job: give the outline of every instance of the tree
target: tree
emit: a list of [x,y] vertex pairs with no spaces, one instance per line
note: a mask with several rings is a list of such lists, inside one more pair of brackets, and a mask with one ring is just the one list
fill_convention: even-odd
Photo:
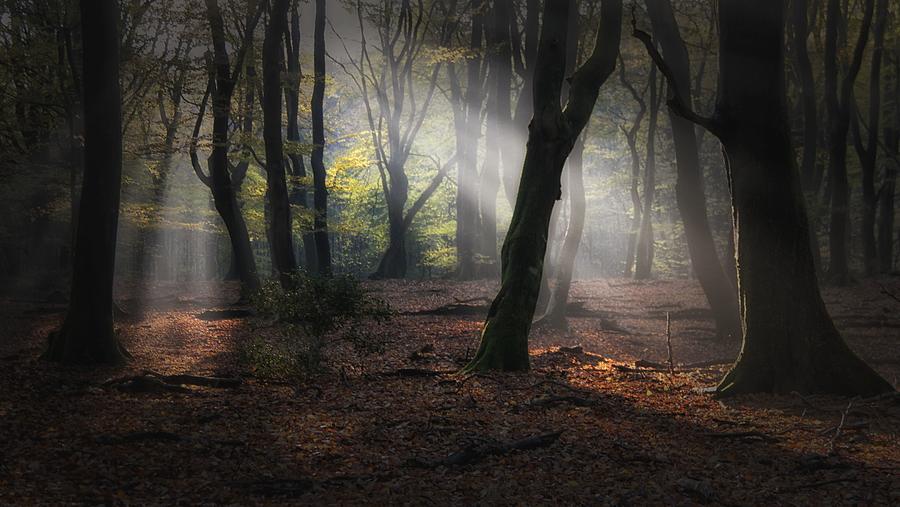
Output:
[[[300,40],[301,36],[300,25],[299,0],[293,0],[291,7],[291,15],[289,31],[285,36],[285,42],[287,57],[287,81],[285,91],[288,121],[286,135],[287,141],[293,144],[287,155],[291,163],[292,183],[290,193],[291,204],[298,205],[303,211],[309,208],[306,182],[307,174],[303,156],[299,151],[299,146],[301,139],[299,124],[300,85],[302,74],[300,63]],[[302,234],[302,243],[306,269],[312,272],[317,270],[315,241],[312,232],[305,230]]]
[[569,2],[545,2],[542,27],[534,81],[534,116],[530,127],[526,154],[513,217],[502,249],[501,286],[491,305],[483,328],[480,346],[473,360],[465,367],[465,371],[498,370],[512,371],[529,369],[528,337],[539,292],[550,219],[555,202],[560,196],[561,174],[567,158],[588,121],[602,85],[614,70],[621,32],[622,0],[607,0],[602,3],[600,27],[592,54],[571,78],[567,104],[564,109],[559,104],[566,67],[566,38],[570,6]]
[[758,2],[723,2],[719,4],[720,49],[719,94],[714,115],[710,119],[693,112],[680,94],[674,74],[645,32],[634,30],[668,79],[672,93],[669,103],[672,112],[703,127],[718,137],[724,149],[732,193],[732,205],[737,241],[738,277],[744,343],[738,360],[716,389],[722,395],[756,392],[827,392],[839,394],[873,394],[892,390],[891,386],[851,352],[836,330],[820,295],[809,239],[810,230],[791,143],[785,87],[784,6],[780,0],[765,0]]
[[653,221],[653,207],[655,199],[656,163],[656,140],[658,121],[658,115],[661,104],[661,98],[663,94],[659,93],[660,88],[657,83],[658,78],[655,66],[651,70],[649,77],[650,97],[650,112],[648,123],[645,166],[643,180],[643,208],[635,248],[635,267],[634,278],[639,279],[648,279],[651,275],[654,256]]
[[281,76],[284,56],[282,38],[288,27],[288,18],[289,0],[273,0],[263,46],[263,89],[264,137],[266,153],[266,178],[267,184],[266,199],[271,213],[269,227],[270,250],[273,268],[277,272],[280,282],[286,290],[292,284],[291,275],[297,268],[293,250],[291,212],[286,179],[282,133],[282,83]]
[[[676,155],[677,178],[675,191],[693,269],[703,289],[715,320],[717,333],[722,338],[739,337],[740,327],[736,290],[718,257],[709,224],[706,208],[706,200],[702,184],[697,139],[693,124],[670,111],[669,115]],[[677,87],[683,95],[680,99],[690,107],[692,102],[690,88],[690,61],[669,0],[648,0],[646,4],[649,17],[663,54],[671,67]]]
[[[388,211],[388,246],[371,278],[403,278],[407,271],[407,233],[415,216],[437,189],[449,170],[449,163],[440,167],[431,182],[406,211],[406,206],[409,199],[409,181],[405,167],[412,154],[413,145],[432,104],[442,63],[435,63],[427,79],[427,90],[424,100],[417,96],[414,84],[417,64],[423,62],[424,56],[422,50],[429,38],[433,8],[426,8],[424,1],[401,0],[397,2],[388,0],[382,6],[367,10],[361,0],[356,6],[361,38],[359,59],[355,59],[346,51],[356,75],[351,75],[361,92],[376,154],[376,162]],[[370,52],[364,12],[371,12],[375,18],[378,34],[381,61],[376,65]],[[440,42],[446,43],[450,34],[449,24],[445,22],[440,31]],[[375,96],[374,108],[370,97],[370,88]]]
[[324,163],[325,134],[324,129],[324,101],[326,73],[325,62],[325,38],[326,6],[325,0],[316,0],[316,11],[314,37],[314,84],[311,102],[313,141],[313,150],[311,156],[311,161],[314,183],[314,231],[313,235],[316,250],[317,266],[318,272],[323,275],[330,275],[332,271],[331,251],[328,233],[327,214],[327,204],[326,171]]
[[[481,112],[484,100],[485,71],[482,58],[485,20],[482,0],[473,0],[468,45],[469,54],[466,61],[466,88],[462,88],[456,63],[450,61],[447,66],[451,95],[456,142],[457,165],[456,220],[457,278],[464,280],[474,279],[477,275],[475,254],[477,237],[479,226],[477,170],[477,153],[478,143],[481,136]],[[448,18],[456,9],[456,2],[452,1],[446,11]]]
[[888,15],[888,0],[878,0],[874,15],[873,34],[873,48],[869,81],[869,103],[867,133],[865,140],[860,125],[861,121],[858,114],[852,114],[851,123],[855,149],[859,158],[862,172],[862,199],[863,203],[861,227],[861,237],[863,245],[863,257],[865,274],[870,277],[878,272],[878,253],[875,230],[878,207],[878,198],[875,185],[879,143],[879,134],[882,104],[881,95],[882,79],[881,81],[885,34]]
[[622,85],[629,93],[637,104],[638,108],[633,120],[627,128],[623,125],[619,127],[626,139],[632,164],[630,191],[633,212],[626,254],[624,276],[631,277],[635,259],[638,232],[641,226],[643,209],[639,190],[641,167],[641,159],[638,148],[638,139],[643,119],[647,111],[647,104],[644,98],[650,83],[649,79],[643,91],[639,92],[627,78],[625,61],[620,54],[619,78]]
[[204,101],[211,98],[213,113],[213,146],[208,162],[209,175],[204,173],[196,152],[197,140],[205,111],[202,107],[195,126],[191,150],[192,165],[199,179],[210,188],[216,208],[228,231],[235,262],[241,282],[242,299],[260,286],[247,227],[242,215],[233,183],[229,158],[229,126],[231,119],[231,104],[236,82],[239,78],[254,29],[262,13],[264,2],[260,2],[258,8],[245,27],[241,46],[238,50],[233,72],[227,47],[223,17],[217,0],[206,0],[206,13],[212,36],[213,53],[211,58],[207,91]]
[[48,360],[71,363],[121,364],[128,354],[119,344],[113,326],[113,289],[122,168],[122,106],[119,79],[119,10],[116,0],[82,0],[80,4],[83,52],[84,156],[84,173],[76,237],[70,305],[61,329],[51,336],[49,347],[44,356]]
[[842,23],[841,0],[828,0],[826,17],[825,60],[825,99],[828,112],[828,128],[829,174],[831,205],[829,240],[830,257],[828,275],[831,282],[840,286],[850,282],[848,243],[850,220],[850,191],[846,165],[847,151],[847,138],[850,125],[853,87],[860,70],[873,16],[874,0],[865,0],[863,19],[848,67],[842,78],[839,73],[839,28]]
[[[884,127],[885,151],[887,156],[891,158],[885,169],[885,176],[879,192],[878,247],[879,269],[881,273],[890,273],[894,266],[894,204],[898,171],[897,165],[900,155],[900,101],[894,99],[893,104],[893,124]],[[900,97],[900,59],[895,55],[893,61],[894,76],[892,93],[894,97]]]

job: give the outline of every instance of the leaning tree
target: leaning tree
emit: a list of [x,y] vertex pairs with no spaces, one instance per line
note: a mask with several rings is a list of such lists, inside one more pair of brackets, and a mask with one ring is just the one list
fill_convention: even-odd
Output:
[[669,81],[672,96],[668,103],[674,114],[701,126],[718,137],[724,149],[731,190],[738,263],[738,277],[744,345],[736,363],[716,389],[726,395],[754,392],[825,392],[843,394],[871,394],[889,391],[893,388],[850,350],[832,322],[820,295],[809,239],[810,230],[790,137],[785,91],[784,4],[779,0],[761,0],[756,3],[729,1],[719,3],[719,95],[713,117],[700,117],[683,101],[671,68],[656,49],[648,33],[634,30]]
[[482,333],[481,344],[473,360],[465,367],[465,371],[496,370],[516,371],[529,369],[528,339],[540,287],[551,216],[555,201],[559,199],[562,170],[579,136],[589,120],[601,86],[614,70],[621,32],[622,0],[604,0],[601,10],[601,23],[592,54],[571,77],[567,104],[564,109],[559,102],[566,73],[567,33],[569,22],[570,2],[545,2],[542,28],[534,79],[534,110],[514,213],[501,253],[501,287],[490,308]]

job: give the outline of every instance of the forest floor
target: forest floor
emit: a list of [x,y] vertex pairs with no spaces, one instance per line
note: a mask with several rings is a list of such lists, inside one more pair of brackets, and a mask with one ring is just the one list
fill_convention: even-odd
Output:
[[[190,292],[157,286],[143,313],[119,318],[120,336],[134,359],[124,368],[94,370],[62,367],[39,360],[48,332],[59,325],[65,306],[59,303],[0,299],[0,505],[71,504],[377,504],[806,505],[900,505],[900,401],[897,396],[849,399],[823,396],[746,396],[719,400],[699,390],[716,384],[728,365],[738,352],[738,344],[717,342],[702,294],[694,282],[603,280],[575,283],[570,331],[535,330],[531,341],[532,369],[529,373],[462,376],[456,373],[478,346],[478,330],[494,285],[427,280],[370,284],[398,313],[388,322],[371,326],[372,351],[363,352],[343,341],[328,343],[323,371],[297,379],[266,379],[243,359],[246,342],[278,332],[263,320],[234,313],[202,313],[228,307],[236,292],[222,284],[193,284]],[[851,347],[897,387],[900,371],[900,304],[881,289],[900,295],[900,277],[824,291],[828,306]],[[239,385],[208,387],[189,385],[163,391],[153,384],[107,382],[148,372],[240,378]],[[674,375],[667,370],[666,312],[671,316]],[[136,300],[123,295],[121,306],[133,309]]]

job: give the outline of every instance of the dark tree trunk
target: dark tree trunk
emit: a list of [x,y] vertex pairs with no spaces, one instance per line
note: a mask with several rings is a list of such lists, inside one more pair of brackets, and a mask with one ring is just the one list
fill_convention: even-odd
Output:
[[[635,250],[635,279],[649,279],[651,275],[654,256],[654,245],[652,221],[652,211],[655,198],[656,150],[656,138],[661,94],[658,87],[656,70],[655,65],[650,73],[650,113],[648,121],[646,156],[643,185],[643,210]],[[734,252],[733,243],[730,251]]]
[[[509,151],[508,160],[504,160],[503,184],[506,197],[511,206],[515,205],[520,177],[525,155],[525,147],[529,134],[529,124],[533,115],[533,107],[534,95],[533,90],[534,72],[537,58],[540,29],[541,0],[525,0],[526,7],[524,23],[524,51],[521,51],[521,61],[517,68],[517,72],[522,80],[523,84],[518,96],[512,122],[516,145]],[[512,37],[518,37],[518,33],[513,33]]]
[[[286,41],[288,58],[287,67],[288,74],[287,79],[289,84],[285,90],[288,120],[287,131],[287,139],[292,145],[288,157],[291,162],[292,176],[292,182],[290,192],[291,203],[304,210],[308,209],[308,190],[305,181],[307,173],[302,154],[298,151],[301,140],[299,125],[299,107],[300,85],[302,74],[300,63],[300,41],[301,37],[300,26],[299,0],[293,0],[291,7],[290,31]],[[313,234],[309,227],[304,227],[302,234],[302,246],[305,268],[310,272],[317,272],[316,252]]]
[[80,7],[82,22],[84,103],[84,174],[76,238],[70,306],[61,329],[52,335],[44,358],[65,363],[119,364],[124,362],[127,354],[118,342],[113,325],[113,289],[122,168],[122,108],[119,84],[119,8],[114,0],[81,0]]
[[326,72],[325,63],[325,44],[326,0],[316,0],[316,12],[314,40],[314,69],[315,79],[311,103],[313,135],[313,150],[311,156],[311,161],[314,183],[314,237],[318,272],[323,275],[330,275],[332,271],[331,248],[328,234],[326,172],[324,161],[325,136],[324,127],[324,100]]
[[531,123],[525,161],[512,221],[502,249],[501,287],[490,308],[482,333],[480,346],[474,358],[466,367],[465,371],[500,370],[513,371],[529,369],[528,338],[540,286],[550,218],[555,202],[560,196],[560,178],[566,159],[589,119],[600,88],[614,69],[621,31],[622,5],[621,0],[606,0],[602,6],[602,18],[593,53],[587,61],[572,77],[568,103],[565,110],[561,110],[560,97],[566,66],[566,37],[569,14],[569,2],[545,2],[544,19],[534,81],[534,118]]
[[867,135],[864,141],[858,115],[854,115],[851,121],[856,149],[859,158],[862,175],[862,197],[863,203],[861,227],[861,236],[863,247],[864,272],[868,276],[874,275],[879,271],[878,254],[875,229],[878,206],[878,198],[875,186],[882,102],[881,97],[881,80],[885,33],[888,14],[888,0],[878,0],[874,16],[873,33],[873,42],[874,46],[871,58],[871,68],[869,82],[869,103]]
[[580,137],[569,156],[566,171],[570,209],[568,226],[560,254],[557,269],[556,284],[552,290],[546,313],[541,319],[541,323],[560,329],[568,329],[566,311],[574,272],[575,262],[581,241],[584,228],[586,209],[586,199],[583,175],[583,164],[584,138]]
[[[231,112],[231,101],[234,91],[237,74],[232,75],[226,44],[223,18],[217,0],[206,0],[207,14],[212,35],[213,47],[213,74],[215,85],[212,95],[213,109],[213,149],[208,161],[209,169],[209,184],[216,208],[225,225],[229,235],[236,267],[241,281],[242,297],[246,297],[260,286],[248,232],[239,205],[229,169],[228,152],[229,127]],[[252,25],[245,29],[252,34]]]
[[[740,324],[736,291],[718,257],[708,221],[705,196],[703,190],[696,132],[692,123],[670,112],[670,119],[676,155],[677,178],[675,191],[676,199],[681,216],[693,269],[703,289],[715,319],[717,334],[722,338],[735,338],[740,335]],[[687,106],[691,104],[689,56],[680,35],[670,0],[647,0],[647,7],[652,26],[667,61],[671,67],[677,87],[682,95],[681,99]]]
[[[720,45],[720,84],[715,116],[710,119],[699,117],[678,100],[671,102],[676,110],[712,131],[722,141],[732,190],[732,206],[736,231],[743,341],[739,359],[717,388],[720,394],[729,395],[755,392],[802,393],[821,392],[868,395],[892,390],[891,386],[851,352],[835,328],[820,295],[810,247],[808,221],[791,143],[785,93],[784,56],[784,5],[780,0],[764,0],[757,2],[722,2],[719,7]],[[636,32],[650,49],[652,44],[648,35]]]
[[[900,101],[895,99],[893,111],[893,125],[886,127],[884,131],[885,152],[892,160],[887,162],[885,169],[885,177],[879,193],[878,244],[879,270],[884,274],[892,272],[894,265],[894,219],[895,213],[894,204],[898,171],[896,160],[900,154]],[[894,97],[900,97],[900,59],[895,59],[893,63],[894,73],[894,87],[892,91]]]
[[270,210],[269,238],[272,263],[282,285],[286,289],[291,286],[291,275],[297,268],[294,254],[290,204],[287,187],[282,136],[282,85],[281,76],[283,64],[283,54],[282,38],[288,27],[288,12],[290,0],[273,0],[263,46],[263,89],[264,137],[266,152],[267,203]]
[[874,0],[865,0],[865,13],[849,67],[841,80],[839,73],[839,58],[838,53],[839,27],[842,23],[841,0],[828,0],[826,19],[825,64],[825,94],[829,117],[828,143],[829,147],[829,172],[831,212],[829,238],[830,254],[828,275],[831,282],[838,285],[844,285],[850,282],[848,242],[850,233],[850,190],[846,165],[847,151],[847,139],[851,118],[851,107],[853,87],[862,63],[863,53],[867,42],[874,9]]

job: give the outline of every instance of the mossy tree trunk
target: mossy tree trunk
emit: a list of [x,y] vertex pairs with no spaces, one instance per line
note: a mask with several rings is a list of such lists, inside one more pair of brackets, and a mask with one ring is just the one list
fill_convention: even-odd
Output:
[[115,0],[81,0],[80,7],[82,20],[84,104],[84,173],[75,246],[71,302],[62,328],[51,336],[49,346],[44,356],[47,360],[77,364],[119,364],[125,361],[127,354],[118,342],[113,325],[113,289],[122,168],[122,108],[119,84],[119,10]]
[[[758,2],[722,2],[719,11],[720,41],[720,83],[715,117],[702,119],[675,96],[670,103],[674,111],[715,133],[723,145],[732,193],[732,207],[737,240],[738,276],[743,336],[743,345],[738,360],[716,389],[722,395],[758,392],[799,393],[823,392],[852,395],[869,395],[893,389],[847,347],[831,320],[820,295],[809,239],[810,231],[790,137],[785,90],[784,59],[784,5],[780,0],[766,0]],[[636,32],[659,63],[668,70],[646,33]]]
[[529,369],[528,338],[540,287],[551,215],[555,201],[560,197],[560,178],[566,160],[590,116],[600,88],[614,69],[621,31],[622,0],[605,0],[602,6],[602,19],[592,56],[573,74],[566,109],[561,109],[559,100],[566,68],[566,38],[570,7],[569,2],[545,2],[543,21],[534,81],[534,116],[530,125],[526,155],[512,219],[501,253],[501,287],[490,308],[482,333],[480,346],[473,360],[465,367],[465,371],[499,370],[520,371]]

